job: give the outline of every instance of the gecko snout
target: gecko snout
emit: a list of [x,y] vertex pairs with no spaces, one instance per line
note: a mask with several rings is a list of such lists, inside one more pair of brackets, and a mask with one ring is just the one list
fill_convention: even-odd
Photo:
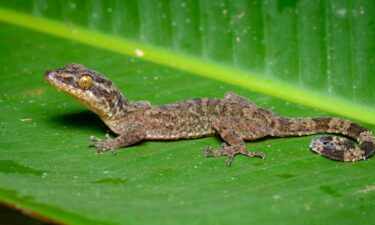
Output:
[[54,77],[56,77],[56,71],[54,70],[47,70],[44,74],[44,76],[45,80],[49,81],[53,80]]
[[44,78],[47,82],[52,84],[53,86],[55,82],[53,82],[55,79],[54,80],[55,72],[56,71],[50,70],[46,71],[44,74]]
[[44,74],[45,79],[48,79],[50,73],[51,75],[52,71],[53,70],[47,70]]

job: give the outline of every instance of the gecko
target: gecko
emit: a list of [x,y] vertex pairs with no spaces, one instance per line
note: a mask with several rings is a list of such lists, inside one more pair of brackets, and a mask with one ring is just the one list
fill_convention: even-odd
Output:
[[[62,68],[47,71],[44,76],[46,81],[57,88],[71,95],[92,111],[97,114],[106,125],[117,137],[112,139],[108,133],[103,139],[91,135],[88,147],[95,147],[98,154],[110,151],[115,154],[117,149],[133,145],[145,140],[168,140],[187,139],[211,136],[220,136],[223,142],[220,150],[207,146],[204,151],[204,157],[214,157],[225,156],[227,164],[230,167],[235,155],[243,155],[253,157],[265,158],[265,153],[250,151],[245,147],[245,141],[252,141],[267,137],[282,137],[303,136],[321,133],[338,134],[342,136],[318,136],[312,139],[310,146],[311,150],[320,155],[332,160],[346,162],[364,160],[372,156],[375,149],[375,140],[371,131],[356,123],[341,118],[290,118],[281,116],[269,110],[259,107],[248,99],[233,92],[226,92],[223,98],[195,98],[164,105],[153,105],[148,101],[138,101],[133,102],[124,97],[114,83],[100,73],[81,64],[71,63]],[[347,138],[357,140],[357,144]]]

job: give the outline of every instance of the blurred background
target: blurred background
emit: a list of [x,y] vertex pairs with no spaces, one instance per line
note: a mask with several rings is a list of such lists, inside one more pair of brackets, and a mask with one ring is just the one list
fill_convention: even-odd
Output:
[[94,0],[65,0],[59,1],[37,0],[30,1],[14,0],[12,1],[0,1],[0,6],[30,14],[63,22],[72,28],[78,26],[157,46],[170,51],[188,54],[201,59],[205,59],[232,67],[254,72],[258,75],[280,80],[303,88],[322,92],[329,96],[339,97],[374,108],[372,103],[375,96],[372,86],[375,82],[375,2],[366,0],[248,0],[224,0],[220,1],[208,0],[154,0],[110,0],[106,1]]

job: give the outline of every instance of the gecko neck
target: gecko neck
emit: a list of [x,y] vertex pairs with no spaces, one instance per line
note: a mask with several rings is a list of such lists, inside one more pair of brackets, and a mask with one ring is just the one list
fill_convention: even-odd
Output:
[[119,92],[118,92],[110,99],[109,103],[110,109],[108,113],[107,114],[109,119],[115,119],[123,117],[123,116],[132,111],[134,111],[134,105]]
[[92,105],[87,107],[89,108],[93,111],[105,122],[111,120],[115,120],[124,116],[135,109],[134,105],[129,101],[119,92],[112,92],[111,95],[101,99],[99,103],[100,107],[93,107]]

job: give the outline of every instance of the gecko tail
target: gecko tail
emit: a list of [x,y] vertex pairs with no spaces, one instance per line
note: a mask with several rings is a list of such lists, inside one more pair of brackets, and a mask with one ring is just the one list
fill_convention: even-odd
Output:
[[320,133],[339,134],[348,137],[357,141],[359,145],[355,145],[353,141],[345,137],[333,136],[320,136],[313,138],[310,144],[311,150],[329,159],[338,161],[351,162],[367,159],[373,155],[375,150],[375,139],[372,132],[356,123],[347,120],[336,118],[327,118],[293,119],[286,119],[282,118],[281,122],[284,128],[284,136],[288,136],[287,133],[294,136],[299,136]]
[[359,145],[355,146],[353,142],[347,138],[340,137],[334,136],[320,136],[316,137],[311,141],[310,146],[311,150],[323,156],[332,160],[348,162],[352,161],[352,162],[366,159],[372,156],[375,148],[374,139],[371,132],[365,131],[358,137],[358,141]]

